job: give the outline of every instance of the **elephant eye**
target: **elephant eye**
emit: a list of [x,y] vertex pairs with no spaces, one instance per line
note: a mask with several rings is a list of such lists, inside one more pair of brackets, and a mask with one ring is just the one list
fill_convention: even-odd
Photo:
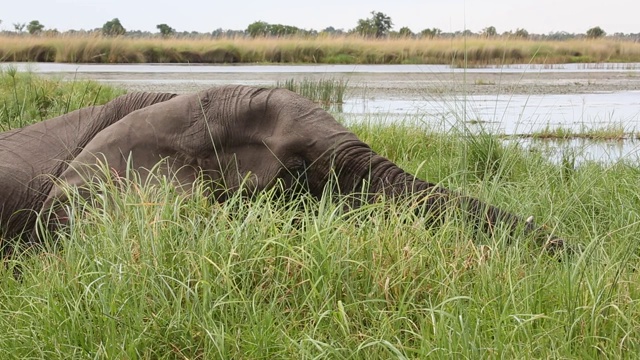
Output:
[[306,167],[306,163],[304,158],[300,156],[294,155],[287,159],[284,163],[285,168],[290,171],[297,171],[305,168]]

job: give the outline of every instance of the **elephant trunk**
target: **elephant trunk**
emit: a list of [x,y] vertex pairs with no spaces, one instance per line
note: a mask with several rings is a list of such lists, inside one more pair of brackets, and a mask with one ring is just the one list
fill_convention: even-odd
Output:
[[543,227],[538,227],[534,224],[532,216],[525,220],[518,216],[494,206],[485,203],[476,198],[461,195],[438,185],[421,180],[408,173],[389,160],[377,154],[366,144],[358,140],[353,140],[341,144],[336,147],[329,168],[325,173],[333,173],[337,182],[336,192],[343,194],[363,194],[363,199],[368,202],[373,202],[380,195],[393,199],[405,198],[410,196],[422,205],[418,210],[434,221],[442,220],[448,208],[454,208],[462,211],[466,218],[472,222],[476,229],[491,233],[496,225],[505,226],[514,234],[519,228],[525,234],[532,234],[547,247],[560,248],[564,246],[561,239],[551,237]]

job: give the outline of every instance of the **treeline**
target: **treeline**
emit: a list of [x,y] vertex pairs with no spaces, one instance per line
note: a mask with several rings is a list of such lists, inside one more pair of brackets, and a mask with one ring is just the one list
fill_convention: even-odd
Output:
[[479,31],[465,30],[450,32],[445,32],[438,28],[425,28],[416,32],[405,26],[394,29],[394,24],[391,17],[381,12],[372,11],[369,17],[358,20],[354,28],[350,29],[336,29],[332,25],[321,30],[299,28],[295,26],[280,24],[271,24],[264,21],[257,21],[250,24],[243,30],[235,30],[218,28],[210,32],[184,31],[179,31],[165,23],[156,25],[158,32],[135,30],[127,30],[117,17],[107,22],[101,27],[89,30],[70,30],[61,32],[56,29],[49,29],[37,20],[33,20],[28,23],[13,23],[13,31],[5,30],[0,33],[5,36],[22,36],[26,35],[53,36],[65,35],[70,36],[123,36],[135,38],[151,38],[155,37],[170,38],[197,38],[294,37],[324,37],[354,35],[369,38],[452,38],[463,37],[496,38],[505,37],[538,40],[555,40],[560,41],[576,39],[605,37],[630,41],[640,41],[640,33],[618,33],[608,34],[605,30],[598,26],[587,29],[584,33],[572,33],[561,31],[544,34],[529,33],[526,29],[522,28],[500,32],[493,26],[488,26]]

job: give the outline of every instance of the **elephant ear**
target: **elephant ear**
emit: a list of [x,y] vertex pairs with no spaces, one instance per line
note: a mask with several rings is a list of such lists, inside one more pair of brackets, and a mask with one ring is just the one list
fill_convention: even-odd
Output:
[[[146,180],[151,171],[157,170],[170,175],[177,185],[191,184],[198,175],[196,159],[190,156],[184,151],[182,143],[173,139],[183,137],[184,133],[191,130],[192,119],[183,115],[190,113],[191,98],[177,97],[176,98],[149,106],[130,113],[118,121],[99,132],[91,139],[77,156],[70,162],[48,194],[42,208],[42,214],[50,213],[52,207],[58,202],[66,202],[65,188],[70,187],[80,188],[80,195],[87,198],[90,194],[82,190],[89,184],[104,178],[125,176],[131,168],[137,170],[142,181]],[[66,216],[58,208],[57,213],[59,220],[64,220]]]

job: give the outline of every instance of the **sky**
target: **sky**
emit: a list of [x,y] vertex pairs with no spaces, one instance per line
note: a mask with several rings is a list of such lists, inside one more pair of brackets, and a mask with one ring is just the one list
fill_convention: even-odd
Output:
[[98,28],[111,19],[118,18],[126,29],[157,32],[156,25],[164,22],[178,31],[210,32],[216,29],[245,30],[250,23],[261,20],[271,24],[293,25],[299,28],[321,30],[332,25],[336,29],[350,30],[356,26],[358,19],[370,17],[370,11],[382,12],[391,18],[395,30],[405,26],[415,32],[434,27],[446,32],[462,31],[466,29],[476,32],[493,25],[499,33],[520,28],[526,29],[529,33],[546,34],[551,32],[564,31],[571,33],[585,33],[590,27],[599,26],[608,33],[640,33],[640,1],[636,0],[391,0],[319,0],[190,0],[186,1],[164,0],[9,0],[0,16],[2,30],[13,30],[13,23],[26,23],[36,19],[48,29],[55,28],[60,31]]

